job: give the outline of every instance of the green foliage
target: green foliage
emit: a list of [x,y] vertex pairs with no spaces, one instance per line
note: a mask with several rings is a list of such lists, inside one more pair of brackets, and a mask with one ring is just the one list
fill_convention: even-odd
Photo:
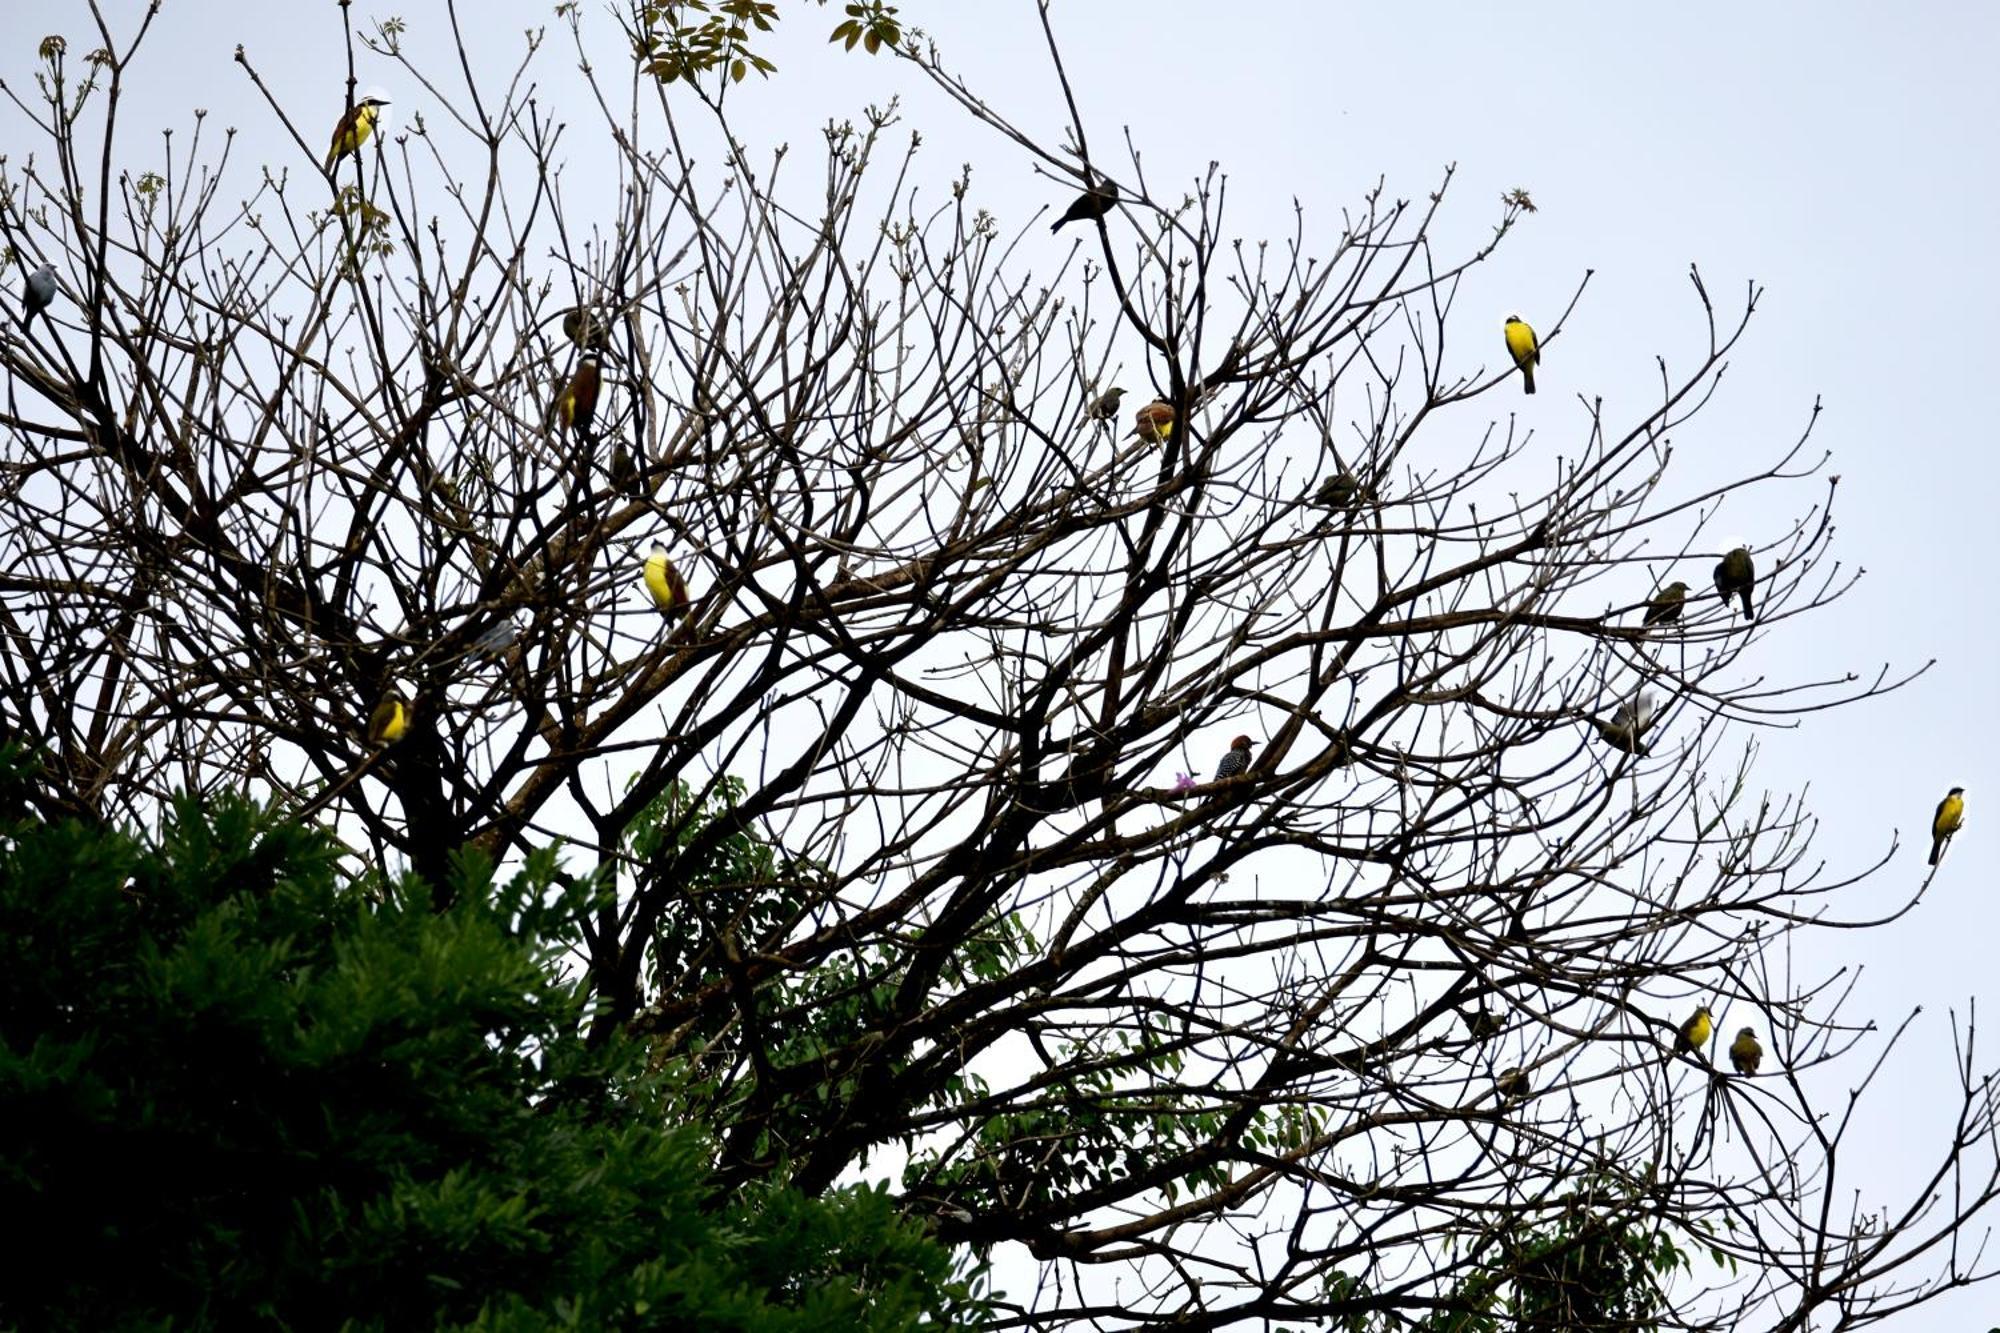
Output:
[[[637,54],[643,69],[665,83],[684,81],[692,84],[708,72],[720,70],[731,83],[739,83],[753,70],[768,78],[777,66],[750,48],[754,32],[771,32],[779,16],[778,6],[768,0],[660,0],[644,7],[640,15],[644,29]],[[835,28],[829,41],[842,42],[849,51],[858,43],[871,55],[900,44],[903,33],[894,7],[879,0],[860,0],[845,7],[846,19]]]
[[563,889],[546,853],[506,885],[472,857],[460,861],[451,908],[438,913],[424,886],[349,883],[330,840],[229,800],[205,812],[183,802],[150,841],[76,824],[16,823],[0,848],[0,1118],[9,1127],[0,1206],[16,1223],[0,1325],[42,1329],[269,1327],[522,1330],[550,1328],[894,1329],[975,1323],[978,1311],[949,1254],[867,1188],[812,1199],[768,1185],[722,1195],[712,1173],[713,1146],[626,1042],[587,1048],[581,992],[551,967],[591,886]]

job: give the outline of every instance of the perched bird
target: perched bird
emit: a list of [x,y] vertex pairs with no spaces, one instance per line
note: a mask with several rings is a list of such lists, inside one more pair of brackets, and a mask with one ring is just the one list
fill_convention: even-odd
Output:
[[1642,740],[1656,717],[1655,701],[1649,692],[1641,690],[1633,699],[1619,706],[1608,722],[1594,717],[1590,720],[1606,744],[1620,752],[1644,757],[1648,751]]
[[1256,742],[1246,734],[1233,739],[1230,749],[1220,761],[1215,776],[1216,781],[1232,778],[1247,771],[1251,762],[1251,749]]
[[644,580],[645,586],[656,608],[669,618],[677,618],[686,612],[690,599],[684,580],[670,559],[664,546],[655,543],[644,565]]
[[1732,1065],[1737,1073],[1744,1075],[1755,1075],[1760,1066],[1763,1053],[1761,1045],[1757,1042],[1753,1029],[1747,1026],[1740,1029],[1728,1050]]
[[1674,1045],[1674,1053],[1689,1052],[1699,1054],[1709,1041],[1713,1028],[1711,1011],[1707,1005],[1701,1005],[1678,1029]]
[[1171,437],[1175,423],[1175,414],[1172,405],[1163,400],[1156,399],[1138,410],[1135,416],[1134,432],[1143,441],[1150,443],[1161,443]]
[[1937,806],[1932,823],[1932,845],[1928,864],[1933,867],[1937,865],[1946,845],[1962,825],[1964,811],[1963,788],[1954,786]]
[[623,439],[615,442],[609,466],[609,480],[614,492],[636,498],[642,493],[638,482],[638,470],[634,464],[632,456]]
[[1525,393],[1531,395],[1536,393],[1534,371],[1540,360],[1538,340],[1532,328],[1516,315],[1508,315],[1503,326],[1505,345],[1513,360],[1522,373]]
[[1324,480],[1314,495],[1314,501],[1317,505],[1342,511],[1350,510],[1363,498],[1364,489],[1359,480],[1351,472],[1343,471]]
[[1092,401],[1087,408],[1086,415],[1087,419],[1094,422],[1105,422],[1113,419],[1119,411],[1122,399],[1125,392],[1121,387],[1113,387]]
[[585,306],[570,307],[564,314],[561,323],[562,330],[571,342],[580,348],[593,352],[602,352],[608,346],[608,329],[603,321]]
[[555,405],[555,415],[559,424],[583,437],[589,434],[598,402],[601,384],[599,360],[594,355],[586,355],[557,399]]
[[1676,581],[1660,589],[1648,603],[1643,616],[1643,627],[1679,623],[1690,586],[1682,581]]
[[368,743],[373,747],[384,747],[399,741],[407,731],[410,717],[409,708],[398,690],[391,687],[370,713],[368,725]]
[[1733,596],[1740,596],[1743,614],[1746,619],[1754,620],[1753,595],[1756,579],[1754,562],[1748,547],[1740,545],[1728,551],[1714,569],[1713,582],[1719,595],[1726,604]]
[[1531,1084],[1528,1076],[1522,1068],[1517,1066],[1508,1068],[1495,1079],[1495,1088],[1503,1100],[1509,1103],[1516,1102],[1528,1096],[1531,1091]]
[[1118,187],[1107,179],[1094,185],[1076,198],[1067,209],[1050,227],[1052,235],[1073,220],[1101,220],[1119,201]]
[[480,634],[468,649],[472,655],[487,659],[498,659],[518,641],[519,627],[511,620],[498,622]]
[[1499,1035],[1503,1027],[1503,1019],[1500,1013],[1483,1009],[1465,1011],[1464,1015],[1470,1035],[1475,1040],[1484,1041]]
[[379,120],[381,108],[389,105],[388,99],[369,94],[344,113],[335,130],[325,161],[325,169],[331,171],[338,159],[347,154],[357,152],[374,131]]
[[57,276],[52,264],[44,263],[27,278],[22,300],[21,324],[24,329],[28,328],[36,315],[44,312],[53,302],[57,293]]

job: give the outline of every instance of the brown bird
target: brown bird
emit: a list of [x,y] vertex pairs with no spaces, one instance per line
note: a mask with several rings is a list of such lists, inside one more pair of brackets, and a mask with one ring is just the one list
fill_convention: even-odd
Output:
[[586,354],[556,401],[555,413],[558,423],[580,436],[589,436],[600,393],[601,376],[598,358]]
[[1676,581],[1660,589],[1648,603],[1643,616],[1643,626],[1647,627],[1680,622],[1690,585],[1682,581]]
[[1134,433],[1145,443],[1160,443],[1170,438],[1175,425],[1175,414],[1172,405],[1163,400],[1156,399],[1138,410],[1135,416]]
[[380,117],[380,109],[390,104],[387,98],[371,95],[363,98],[345,112],[336,126],[324,164],[326,170],[331,171],[338,159],[345,154],[357,152],[373,132]]
[[1118,188],[1111,182],[1106,180],[1094,185],[1076,198],[1067,209],[1052,225],[1050,229],[1053,234],[1069,223],[1078,220],[1100,221],[1119,201]]
[[1760,1066],[1763,1052],[1751,1027],[1742,1027],[1728,1049],[1732,1065],[1737,1073],[1745,1076],[1757,1074]]

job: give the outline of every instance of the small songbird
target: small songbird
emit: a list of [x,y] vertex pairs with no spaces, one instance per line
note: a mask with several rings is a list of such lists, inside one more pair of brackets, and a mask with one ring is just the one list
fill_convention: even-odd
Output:
[[1643,616],[1643,626],[1668,625],[1676,623],[1681,619],[1687,594],[1691,587],[1683,581],[1676,581],[1660,589],[1648,603]]
[[1219,781],[1235,777],[1247,771],[1251,762],[1251,749],[1256,742],[1250,736],[1242,735],[1233,739],[1230,749],[1220,761],[1214,779]]
[[1963,788],[1954,786],[1937,806],[1932,823],[1933,838],[1928,862],[1931,867],[1937,866],[1946,845],[1962,825],[1964,812]]
[[1163,400],[1154,400],[1138,410],[1135,416],[1134,433],[1143,441],[1149,443],[1161,443],[1170,438],[1175,425],[1175,414],[1172,405]]
[[390,104],[387,98],[369,94],[344,113],[337,125],[325,161],[325,168],[330,171],[341,156],[357,152],[374,131],[379,120],[381,108]]
[[1086,411],[1087,419],[1094,422],[1102,422],[1112,420],[1118,414],[1125,391],[1120,387],[1113,387],[1092,401]]
[[1495,1079],[1495,1089],[1506,1103],[1516,1102],[1528,1096],[1531,1091],[1531,1084],[1526,1071],[1517,1066],[1508,1068]]
[[1314,502],[1321,506],[1342,511],[1350,510],[1362,497],[1363,489],[1358,479],[1351,472],[1343,471],[1324,480],[1315,494]]
[[1727,1051],[1736,1073],[1743,1075],[1755,1075],[1760,1066],[1763,1053],[1761,1045],[1757,1042],[1753,1029],[1747,1026],[1740,1029]]
[[469,651],[473,656],[489,660],[498,660],[518,641],[519,627],[511,620],[504,620],[496,623],[481,633],[471,645]]
[[1690,1052],[1699,1055],[1708,1042],[1713,1030],[1712,1015],[1708,1006],[1702,1004],[1678,1029],[1674,1045],[1674,1053]]
[[23,295],[20,321],[23,328],[28,328],[35,316],[47,310],[54,300],[58,289],[56,272],[52,264],[44,263],[27,278]]
[[608,346],[608,329],[603,321],[586,307],[579,306],[568,309],[562,317],[561,328],[568,339],[577,346],[591,352],[601,352]]
[[586,354],[556,401],[555,414],[558,423],[580,436],[589,435],[598,402],[601,384],[600,361],[594,356]]
[[671,620],[685,614],[690,600],[684,580],[671,560],[664,546],[656,543],[645,563],[643,575],[645,586],[656,608]]
[[1739,545],[1727,552],[1715,567],[1713,574],[1714,587],[1725,604],[1734,596],[1740,596],[1743,615],[1747,619],[1754,620],[1753,594],[1756,581],[1755,565],[1748,547]]
[[410,717],[409,708],[398,690],[391,687],[370,713],[368,725],[368,742],[371,747],[384,747],[399,741],[407,731]]
[[1502,327],[1506,348],[1522,374],[1525,394],[1536,393],[1534,369],[1541,361],[1538,340],[1534,330],[1516,315],[1508,315]]
[[1500,1013],[1488,1010],[1483,1009],[1464,1011],[1464,1017],[1471,1037],[1476,1040],[1484,1041],[1499,1035],[1503,1028],[1503,1019]]
[[615,443],[609,465],[609,481],[614,492],[636,498],[643,494],[639,483],[638,471],[626,443],[621,439]]
[[1100,220],[1119,202],[1119,193],[1114,183],[1104,180],[1094,185],[1076,198],[1067,209],[1050,227],[1052,235],[1073,220]]
[[1618,706],[1608,722],[1594,717],[1589,719],[1606,744],[1621,752],[1644,757],[1648,751],[1642,740],[1655,719],[1657,711],[1655,701],[1649,692],[1642,690],[1631,700]]

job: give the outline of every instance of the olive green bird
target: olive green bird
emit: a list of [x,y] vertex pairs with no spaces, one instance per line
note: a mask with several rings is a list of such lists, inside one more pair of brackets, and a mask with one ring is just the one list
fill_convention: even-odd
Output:
[[1465,1011],[1463,1015],[1471,1037],[1478,1041],[1484,1041],[1499,1035],[1503,1028],[1503,1019],[1501,1013],[1483,1009]]
[[1739,546],[1726,553],[1714,569],[1713,580],[1718,594],[1726,604],[1734,597],[1740,597],[1743,616],[1750,621],[1755,619],[1753,597],[1756,581],[1755,563],[1747,547]]
[[1751,1027],[1746,1026],[1740,1029],[1728,1050],[1732,1066],[1738,1074],[1747,1076],[1757,1074],[1764,1053]]
[[1644,627],[1675,624],[1681,620],[1687,594],[1691,587],[1683,581],[1676,581],[1661,588],[1649,601],[1644,612],[1642,623]]
[[1505,1103],[1516,1103],[1528,1096],[1532,1090],[1531,1082],[1525,1070],[1518,1067],[1511,1067],[1499,1075],[1495,1081],[1495,1088]]
[[1118,414],[1125,391],[1122,387],[1113,387],[1092,401],[1086,411],[1086,418],[1093,422],[1107,422],[1115,419]]

